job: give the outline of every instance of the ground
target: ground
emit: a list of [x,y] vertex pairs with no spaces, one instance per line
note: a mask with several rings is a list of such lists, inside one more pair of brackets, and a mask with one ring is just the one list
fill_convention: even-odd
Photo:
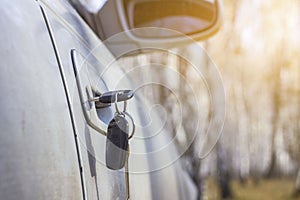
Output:
[[[300,200],[300,197],[295,198],[292,194],[293,194],[294,184],[295,184],[294,180],[290,179],[269,179],[265,180],[261,180],[259,183],[255,184],[253,181],[249,180],[243,185],[236,181],[232,181],[231,185],[233,190],[234,198],[231,200]],[[216,200],[220,199],[218,189],[214,180],[209,178],[206,182],[204,200]]]

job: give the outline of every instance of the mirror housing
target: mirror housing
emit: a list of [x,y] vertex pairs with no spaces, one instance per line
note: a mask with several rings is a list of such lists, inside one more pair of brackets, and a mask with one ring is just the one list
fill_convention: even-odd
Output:
[[[130,42],[141,43],[153,43],[166,46],[167,48],[185,44],[191,41],[181,35],[185,35],[197,41],[205,40],[215,34],[221,26],[222,16],[222,5],[221,0],[109,0],[104,6],[96,15],[96,22],[101,31],[98,30],[98,35],[104,40],[105,40],[118,33],[125,32]],[[147,30],[151,27],[151,31]],[[138,31],[130,31],[139,29]],[[110,44],[107,44],[110,49]]]

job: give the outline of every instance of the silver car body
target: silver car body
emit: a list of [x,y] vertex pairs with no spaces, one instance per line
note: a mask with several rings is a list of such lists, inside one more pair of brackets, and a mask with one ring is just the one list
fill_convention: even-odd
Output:
[[[100,40],[84,22],[68,2],[57,0],[53,1],[43,0],[39,1],[31,0],[2,0],[0,8],[0,23],[2,28],[0,35],[1,44],[0,53],[1,58],[0,79],[1,104],[0,121],[0,199],[126,199],[126,187],[124,177],[124,171],[111,171],[101,162],[105,154],[105,145],[106,137],[94,129],[88,122],[94,123],[99,129],[105,129],[114,112],[112,106],[99,111],[92,106],[86,109],[82,106],[80,98],[87,99],[87,93],[80,94],[78,88],[103,92],[115,89],[131,89],[131,82],[125,79],[116,86],[115,79],[125,74],[118,66],[111,67],[109,72],[100,77],[108,62],[113,56]],[[163,132],[156,141],[134,140],[130,141],[131,151],[140,152],[145,156],[133,156],[129,158],[129,165],[134,173],[130,173],[130,191],[131,199],[195,199],[195,191],[191,182],[178,161],[155,171],[149,172],[163,160],[170,159],[177,156],[176,148],[170,149],[160,156],[147,156],[147,152],[157,148],[170,134]],[[130,101],[128,109],[137,122],[141,124],[148,106],[141,97],[135,97]],[[137,128],[137,134],[141,136],[151,133],[151,127],[145,128]],[[76,76],[80,77],[81,85],[76,84]],[[152,126],[159,122],[154,121]]]

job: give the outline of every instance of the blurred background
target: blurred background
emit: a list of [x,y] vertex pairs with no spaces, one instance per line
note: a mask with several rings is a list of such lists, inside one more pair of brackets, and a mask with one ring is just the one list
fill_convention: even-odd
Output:
[[[204,42],[200,43],[217,67],[221,75],[226,96],[226,118],[221,139],[211,153],[203,159],[199,156],[201,137],[194,139],[190,147],[181,158],[183,165],[189,172],[195,184],[198,188],[199,199],[300,199],[300,103],[300,0],[238,0],[234,1],[224,0],[224,19],[222,28],[215,36]],[[150,100],[163,106],[168,114],[166,127],[171,134],[179,134],[181,137],[176,137],[178,149],[182,148],[195,131],[195,119],[200,119],[199,135],[203,134],[210,124],[214,109],[219,109],[210,100],[210,89],[213,90],[213,77],[209,80],[194,78],[193,67],[179,57],[163,52],[143,54],[134,57],[119,59],[127,71],[129,66],[147,65],[157,61],[175,68],[192,84],[192,89],[200,96],[199,109],[194,109],[195,102],[189,100],[189,93],[193,90],[188,90],[179,80],[174,82],[171,89],[180,94],[179,100],[182,111],[183,125],[180,130],[174,130],[174,126],[177,122],[176,101],[168,89],[158,86],[144,89]],[[202,56],[200,64],[203,72],[209,74],[211,62],[204,51],[199,52],[187,47],[172,50],[184,54],[189,54],[196,59]],[[159,73],[159,78],[168,80],[168,75]]]

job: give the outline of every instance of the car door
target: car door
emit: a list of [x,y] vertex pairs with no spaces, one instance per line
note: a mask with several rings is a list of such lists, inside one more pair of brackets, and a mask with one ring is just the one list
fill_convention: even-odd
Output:
[[[67,94],[73,119],[75,125],[76,139],[77,144],[80,155],[80,160],[84,195],[86,199],[126,199],[126,188],[124,170],[115,171],[108,169],[105,165],[105,148],[106,138],[104,134],[106,131],[108,122],[113,118],[114,110],[113,106],[96,109],[95,103],[87,101],[97,93],[102,93],[110,90],[131,88],[130,82],[126,79],[116,85],[115,80],[124,75],[118,66],[114,66],[110,67],[109,72],[102,76],[101,75],[109,64],[110,60],[114,58],[98,38],[93,33],[68,3],[63,1],[40,1],[42,10],[45,15],[56,53],[57,58],[62,69],[63,79],[66,86]],[[145,173],[141,174],[130,174],[130,194],[133,199],[151,199],[151,184],[149,174]],[[135,101],[135,98],[128,103],[128,108],[137,122],[139,119],[138,112]],[[148,166],[148,162],[145,156],[136,157],[134,162],[136,167],[141,164],[143,169]],[[146,152],[146,148],[143,141],[136,141],[132,147],[144,152]],[[134,163],[130,157],[129,164]],[[143,187],[139,187],[142,182]]]

